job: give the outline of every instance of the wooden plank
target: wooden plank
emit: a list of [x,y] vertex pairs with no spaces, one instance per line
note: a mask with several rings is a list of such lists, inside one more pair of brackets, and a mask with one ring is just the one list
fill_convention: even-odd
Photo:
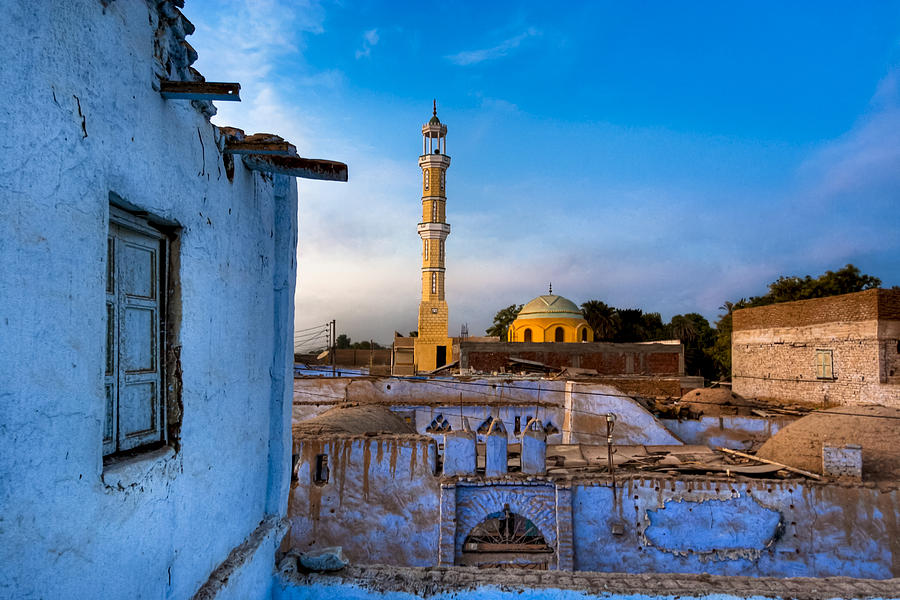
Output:
[[241,87],[239,83],[207,82],[201,81],[178,81],[160,80],[160,94],[167,99],[200,100],[240,101],[239,92]]
[[345,182],[349,179],[347,165],[340,162],[318,159],[309,159],[296,156],[285,156],[246,154],[241,157],[247,169],[286,175],[300,178],[331,181],[340,181]]
[[296,147],[288,142],[272,143],[246,142],[226,142],[224,153],[229,154],[252,154],[265,155],[288,156],[296,156]]
[[760,462],[781,467],[786,470],[819,480],[823,479],[820,475],[807,471],[789,466],[784,464],[730,449],[720,447],[716,450],[729,454],[754,460]]
[[274,134],[262,133],[245,136],[243,131],[230,128],[222,128],[221,131],[226,134],[226,139],[224,152],[232,154],[253,154],[287,156],[297,156],[296,147],[279,136]]

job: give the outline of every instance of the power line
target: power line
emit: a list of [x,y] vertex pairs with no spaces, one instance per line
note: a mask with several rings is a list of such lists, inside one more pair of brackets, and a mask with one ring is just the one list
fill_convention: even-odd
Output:
[[[458,385],[466,385],[478,387],[490,387],[497,390],[498,385],[506,389],[528,390],[534,392],[553,394],[564,394],[568,393],[595,396],[626,398],[634,401],[634,396],[626,394],[589,391],[544,389],[520,386],[504,383],[499,384],[457,380],[453,381],[437,381],[419,377],[399,376],[395,375],[385,376],[361,375],[353,379],[368,379],[372,380],[385,379],[391,379],[405,381],[415,381],[448,389],[452,389]],[[809,410],[809,414],[839,415],[900,420],[900,416],[859,414],[827,410]],[[713,402],[694,400],[683,400],[684,403],[709,405],[714,406],[722,406],[721,404]],[[572,411],[600,417],[605,415],[572,409]],[[764,407],[768,411],[776,412],[786,410],[776,407]],[[540,403],[517,401],[518,404],[545,405]],[[478,391],[473,392],[484,396],[495,396],[492,394]],[[311,370],[325,370],[312,367],[306,367]],[[304,392],[310,395],[320,395],[310,392]],[[547,404],[553,406],[559,406],[558,403]],[[347,399],[339,396],[332,396],[339,399]]]

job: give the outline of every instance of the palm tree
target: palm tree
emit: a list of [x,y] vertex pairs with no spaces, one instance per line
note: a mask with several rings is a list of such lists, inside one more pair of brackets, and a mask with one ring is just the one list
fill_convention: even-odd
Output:
[[616,309],[598,300],[589,300],[581,305],[582,312],[589,325],[592,329],[594,333],[594,339],[598,341],[613,339],[617,332],[618,326],[618,322],[616,318]]
[[675,337],[683,342],[693,341],[697,335],[697,328],[694,322],[690,319],[683,315],[676,315],[671,319],[670,326],[670,330]]

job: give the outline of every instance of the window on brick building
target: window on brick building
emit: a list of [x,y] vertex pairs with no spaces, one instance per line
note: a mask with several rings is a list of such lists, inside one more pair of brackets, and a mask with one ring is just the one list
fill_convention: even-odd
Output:
[[430,187],[430,171],[426,170],[425,169],[424,176],[424,189],[429,191]]
[[437,279],[436,272],[432,272],[431,283],[431,291],[432,295],[437,293]]
[[428,240],[426,240],[422,243],[424,243],[424,259],[427,260],[428,260],[428,253],[429,255],[428,248]]
[[817,349],[816,352],[816,379],[834,379],[833,362],[833,350]]

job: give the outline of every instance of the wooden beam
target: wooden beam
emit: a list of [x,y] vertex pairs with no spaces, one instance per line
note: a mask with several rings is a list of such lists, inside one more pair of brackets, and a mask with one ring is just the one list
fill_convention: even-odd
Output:
[[226,140],[224,151],[227,154],[242,154],[246,155],[250,154],[284,156],[297,156],[297,151],[295,146],[279,138],[279,141],[269,140],[253,140],[251,136],[242,140]]
[[160,80],[160,94],[167,99],[198,100],[209,100],[240,101],[239,93],[240,89],[240,83],[230,83],[195,81],[191,82],[185,81],[178,81]]
[[745,458],[772,465],[778,466],[783,469],[818,480],[823,479],[820,475],[774,461],[737,451],[721,447],[716,449],[722,452],[740,457]]
[[348,172],[347,165],[340,162],[318,159],[309,159],[296,156],[286,156],[251,154],[244,154],[242,159],[246,167],[251,170],[287,175],[300,178],[344,182],[348,181]]

